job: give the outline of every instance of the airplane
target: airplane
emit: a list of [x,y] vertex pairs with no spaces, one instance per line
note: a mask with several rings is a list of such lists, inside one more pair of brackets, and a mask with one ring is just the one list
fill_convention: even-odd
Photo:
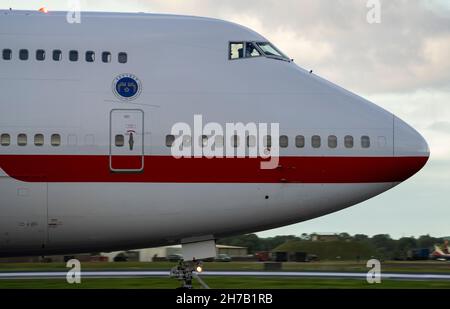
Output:
[[[102,252],[181,244],[186,261],[216,256],[214,241],[221,237],[261,231],[301,222],[329,214],[363,202],[397,186],[421,170],[429,159],[430,151],[426,141],[417,131],[392,113],[298,66],[263,36],[250,29],[231,22],[209,18],[174,15],[82,12],[81,23],[68,23],[66,12],[0,10],[0,257]],[[250,155],[208,157],[201,151],[205,145],[232,152],[239,147]],[[227,124],[245,124],[243,136],[228,133]],[[253,136],[248,133],[262,124],[270,124],[270,131],[258,130]],[[202,134],[208,125],[195,129],[198,118],[209,125],[208,134]],[[193,125],[194,130],[175,130],[178,124]],[[191,151],[192,156],[175,154],[181,148]],[[251,149],[258,149],[258,156],[250,156]]]
[[436,260],[445,261],[450,261],[450,254],[448,246],[448,240],[446,240],[442,248],[437,245],[434,246],[435,248],[434,252],[431,254],[431,258]]

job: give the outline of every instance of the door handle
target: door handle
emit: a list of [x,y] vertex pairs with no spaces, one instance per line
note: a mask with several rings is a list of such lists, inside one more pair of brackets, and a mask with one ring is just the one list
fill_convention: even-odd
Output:
[[130,132],[129,135],[129,143],[128,141],[129,145],[130,151],[133,151],[134,145],[134,137],[133,132]]

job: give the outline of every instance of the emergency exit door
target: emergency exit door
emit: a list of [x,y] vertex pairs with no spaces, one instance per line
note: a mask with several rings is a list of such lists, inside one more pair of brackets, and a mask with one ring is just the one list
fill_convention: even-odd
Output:
[[111,111],[110,120],[110,170],[114,172],[122,172],[133,173],[142,172],[144,169],[144,112],[141,110],[116,109]]

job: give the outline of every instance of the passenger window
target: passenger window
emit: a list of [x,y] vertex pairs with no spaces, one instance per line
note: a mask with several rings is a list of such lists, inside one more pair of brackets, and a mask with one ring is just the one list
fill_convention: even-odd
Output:
[[296,137],[296,147],[299,148],[304,148],[305,146],[305,137],[301,135],[297,136]]
[[199,143],[200,147],[204,148],[205,147],[208,145],[208,136],[206,135],[202,135],[199,140]]
[[281,135],[279,139],[279,143],[281,148],[287,148],[289,144],[289,140],[288,136],[285,135]]
[[4,61],[5,60],[11,60],[12,56],[12,50],[10,49],[3,49],[2,56]]
[[122,52],[118,54],[118,62],[121,63],[127,63],[127,54],[128,53]]
[[45,59],[45,50],[39,49],[40,50],[36,50],[36,60],[39,61],[44,61]]
[[53,50],[53,57],[52,57],[54,61],[61,61],[62,59],[62,51],[60,50]]
[[0,137],[0,142],[1,146],[9,146],[11,142],[11,139],[9,134],[2,134]]
[[85,57],[87,62],[94,62],[95,60],[95,52],[93,51],[87,51],[86,53],[86,57]]
[[216,135],[215,138],[215,148],[223,148],[224,142],[224,137],[221,135]]
[[248,136],[247,137],[247,147],[252,148],[256,147],[256,136],[250,135]]
[[184,135],[183,138],[182,146],[185,147],[190,147],[192,143],[191,138],[191,136],[189,135]]
[[368,136],[362,136],[361,139],[361,144],[362,148],[370,148],[370,137]]
[[18,146],[26,146],[27,144],[27,135],[22,133],[23,134],[19,134],[17,138],[17,142]]
[[61,138],[59,134],[55,134],[51,135],[51,145],[55,147],[60,146],[61,142]]
[[229,59],[231,59],[231,60],[244,58],[244,43],[242,42],[234,42],[230,43]]
[[321,146],[321,137],[317,135],[313,135],[311,141],[313,149],[314,148],[320,148]]
[[271,148],[272,146],[272,137],[270,136],[264,136],[263,141],[265,149],[266,148]]
[[44,135],[42,134],[35,134],[34,138],[34,142],[35,146],[43,146],[44,144]]
[[338,137],[333,135],[328,137],[328,147],[333,149],[337,148],[337,142],[338,144],[337,138]]
[[235,135],[233,137],[232,135],[232,140],[231,142],[233,147],[235,148],[239,147],[239,136]]
[[79,55],[78,51],[74,50],[71,50],[69,53],[69,60],[73,62],[75,62],[79,60]]
[[175,136],[173,135],[167,135],[166,137],[166,141],[165,143],[167,147],[172,147],[172,146],[175,141]]
[[29,53],[27,49],[21,49],[19,52],[19,59],[22,60],[28,60],[29,56]]
[[124,135],[123,135],[119,134],[121,135],[116,135],[115,138],[115,146],[118,147],[123,147],[125,144],[125,139]]
[[347,135],[344,139],[344,143],[346,148],[353,148],[354,146],[354,140],[353,136]]
[[105,63],[110,63],[111,61],[111,53],[109,52],[103,52],[102,55],[102,62]]

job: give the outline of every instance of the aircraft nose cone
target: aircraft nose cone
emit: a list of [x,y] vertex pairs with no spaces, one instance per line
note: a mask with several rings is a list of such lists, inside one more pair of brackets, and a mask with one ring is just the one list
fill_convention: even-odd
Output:
[[397,117],[395,117],[394,126],[394,140],[395,156],[408,156],[427,157],[427,159],[430,155],[429,147],[424,137],[408,124]]
[[428,144],[422,135],[409,125],[397,117],[394,116],[394,156],[396,160],[397,170],[401,172],[403,181],[415,174],[423,168],[427,162],[430,156],[430,150]]

